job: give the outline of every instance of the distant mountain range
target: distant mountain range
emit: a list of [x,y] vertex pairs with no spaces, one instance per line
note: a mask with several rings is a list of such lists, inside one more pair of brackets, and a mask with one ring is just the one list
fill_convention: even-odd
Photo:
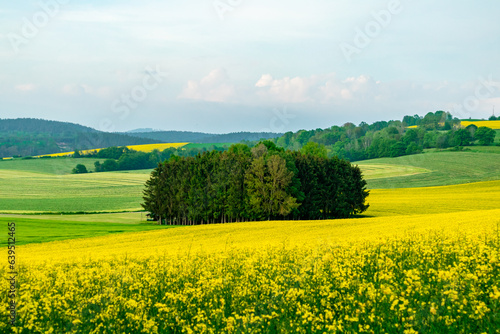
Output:
[[170,131],[155,131],[151,129],[139,129],[121,133],[112,133],[104,132],[88,127],[73,123],[30,118],[19,118],[17,119],[0,119],[0,157],[25,156],[31,156],[63,152],[72,151],[76,149],[93,149],[114,146],[139,145],[141,144],[181,142],[200,143],[235,143],[243,141],[252,141],[278,137],[282,134],[272,133],[257,133],[245,132],[225,134],[212,134],[196,132]]

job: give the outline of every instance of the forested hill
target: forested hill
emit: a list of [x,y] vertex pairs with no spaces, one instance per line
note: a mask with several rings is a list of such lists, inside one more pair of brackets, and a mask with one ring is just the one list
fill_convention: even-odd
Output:
[[77,149],[91,149],[114,146],[120,146],[146,144],[160,142],[153,139],[133,137],[128,135],[103,132],[84,126],[72,123],[45,120],[28,118],[21,118],[19,119],[0,119],[0,157],[31,156],[70,151]]
[[95,133],[99,131],[92,128],[73,123],[30,118],[20,118],[16,119],[0,119],[0,131],[2,134],[7,133],[30,133],[34,134],[45,133],[55,134],[67,132],[75,132],[88,133],[93,132]]
[[268,139],[277,138],[283,135],[282,133],[252,132],[241,132],[225,134],[213,134],[197,132],[173,131],[154,131],[152,132],[139,132],[125,133],[131,136],[154,139],[162,142],[169,143],[187,142],[194,143],[238,143],[242,141],[258,141],[262,139]]

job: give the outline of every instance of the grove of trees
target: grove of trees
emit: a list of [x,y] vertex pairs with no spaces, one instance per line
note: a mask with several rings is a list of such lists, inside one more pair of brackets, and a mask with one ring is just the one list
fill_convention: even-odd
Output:
[[365,211],[369,207],[364,203],[367,196],[366,183],[358,167],[336,157],[330,158],[320,154],[286,151],[270,141],[264,141],[252,148],[242,144],[233,145],[225,152],[213,151],[184,158],[173,155],[170,159],[159,164],[145,185],[143,207],[158,222],[168,224],[203,224],[263,220],[294,219],[319,219],[346,218]]

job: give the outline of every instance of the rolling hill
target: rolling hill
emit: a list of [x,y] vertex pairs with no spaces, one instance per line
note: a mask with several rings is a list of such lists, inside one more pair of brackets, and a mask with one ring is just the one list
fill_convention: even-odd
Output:
[[[383,158],[361,161],[359,163],[360,168],[364,171],[368,181],[369,189],[413,188],[418,187],[426,187],[461,184],[482,181],[496,180],[500,179],[498,168],[500,164],[500,147],[474,147],[475,151],[452,152],[446,151],[430,151],[423,154],[412,155],[394,158]],[[397,167],[424,169],[427,172],[420,172],[408,173],[405,175],[391,175],[391,173],[385,174],[383,178],[377,178],[371,179],[371,175],[365,172],[369,170],[372,173],[380,173],[373,169],[379,165],[387,165],[391,166],[392,170]]]
[[102,132],[82,125],[71,123],[29,118],[21,118],[19,119],[0,119],[0,158],[4,157],[21,156],[31,156],[72,151],[76,149],[82,150],[87,149],[93,149],[112,146],[117,146],[136,145],[158,143],[159,141],[154,139],[135,137],[124,134]]

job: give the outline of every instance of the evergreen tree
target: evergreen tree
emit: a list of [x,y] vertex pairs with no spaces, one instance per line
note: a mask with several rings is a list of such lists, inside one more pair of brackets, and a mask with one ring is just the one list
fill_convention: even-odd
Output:
[[367,207],[364,203],[368,193],[365,189],[366,182],[362,178],[361,171],[344,160],[296,152],[286,151],[269,142],[262,142],[251,150],[246,145],[235,145],[225,152],[212,151],[185,158],[174,156],[158,165],[145,185],[143,207],[159,222],[182,225],[188,224],[223,223],[237,221],[283,219],[289,218],[310,219],[345,218],[364,211]]

